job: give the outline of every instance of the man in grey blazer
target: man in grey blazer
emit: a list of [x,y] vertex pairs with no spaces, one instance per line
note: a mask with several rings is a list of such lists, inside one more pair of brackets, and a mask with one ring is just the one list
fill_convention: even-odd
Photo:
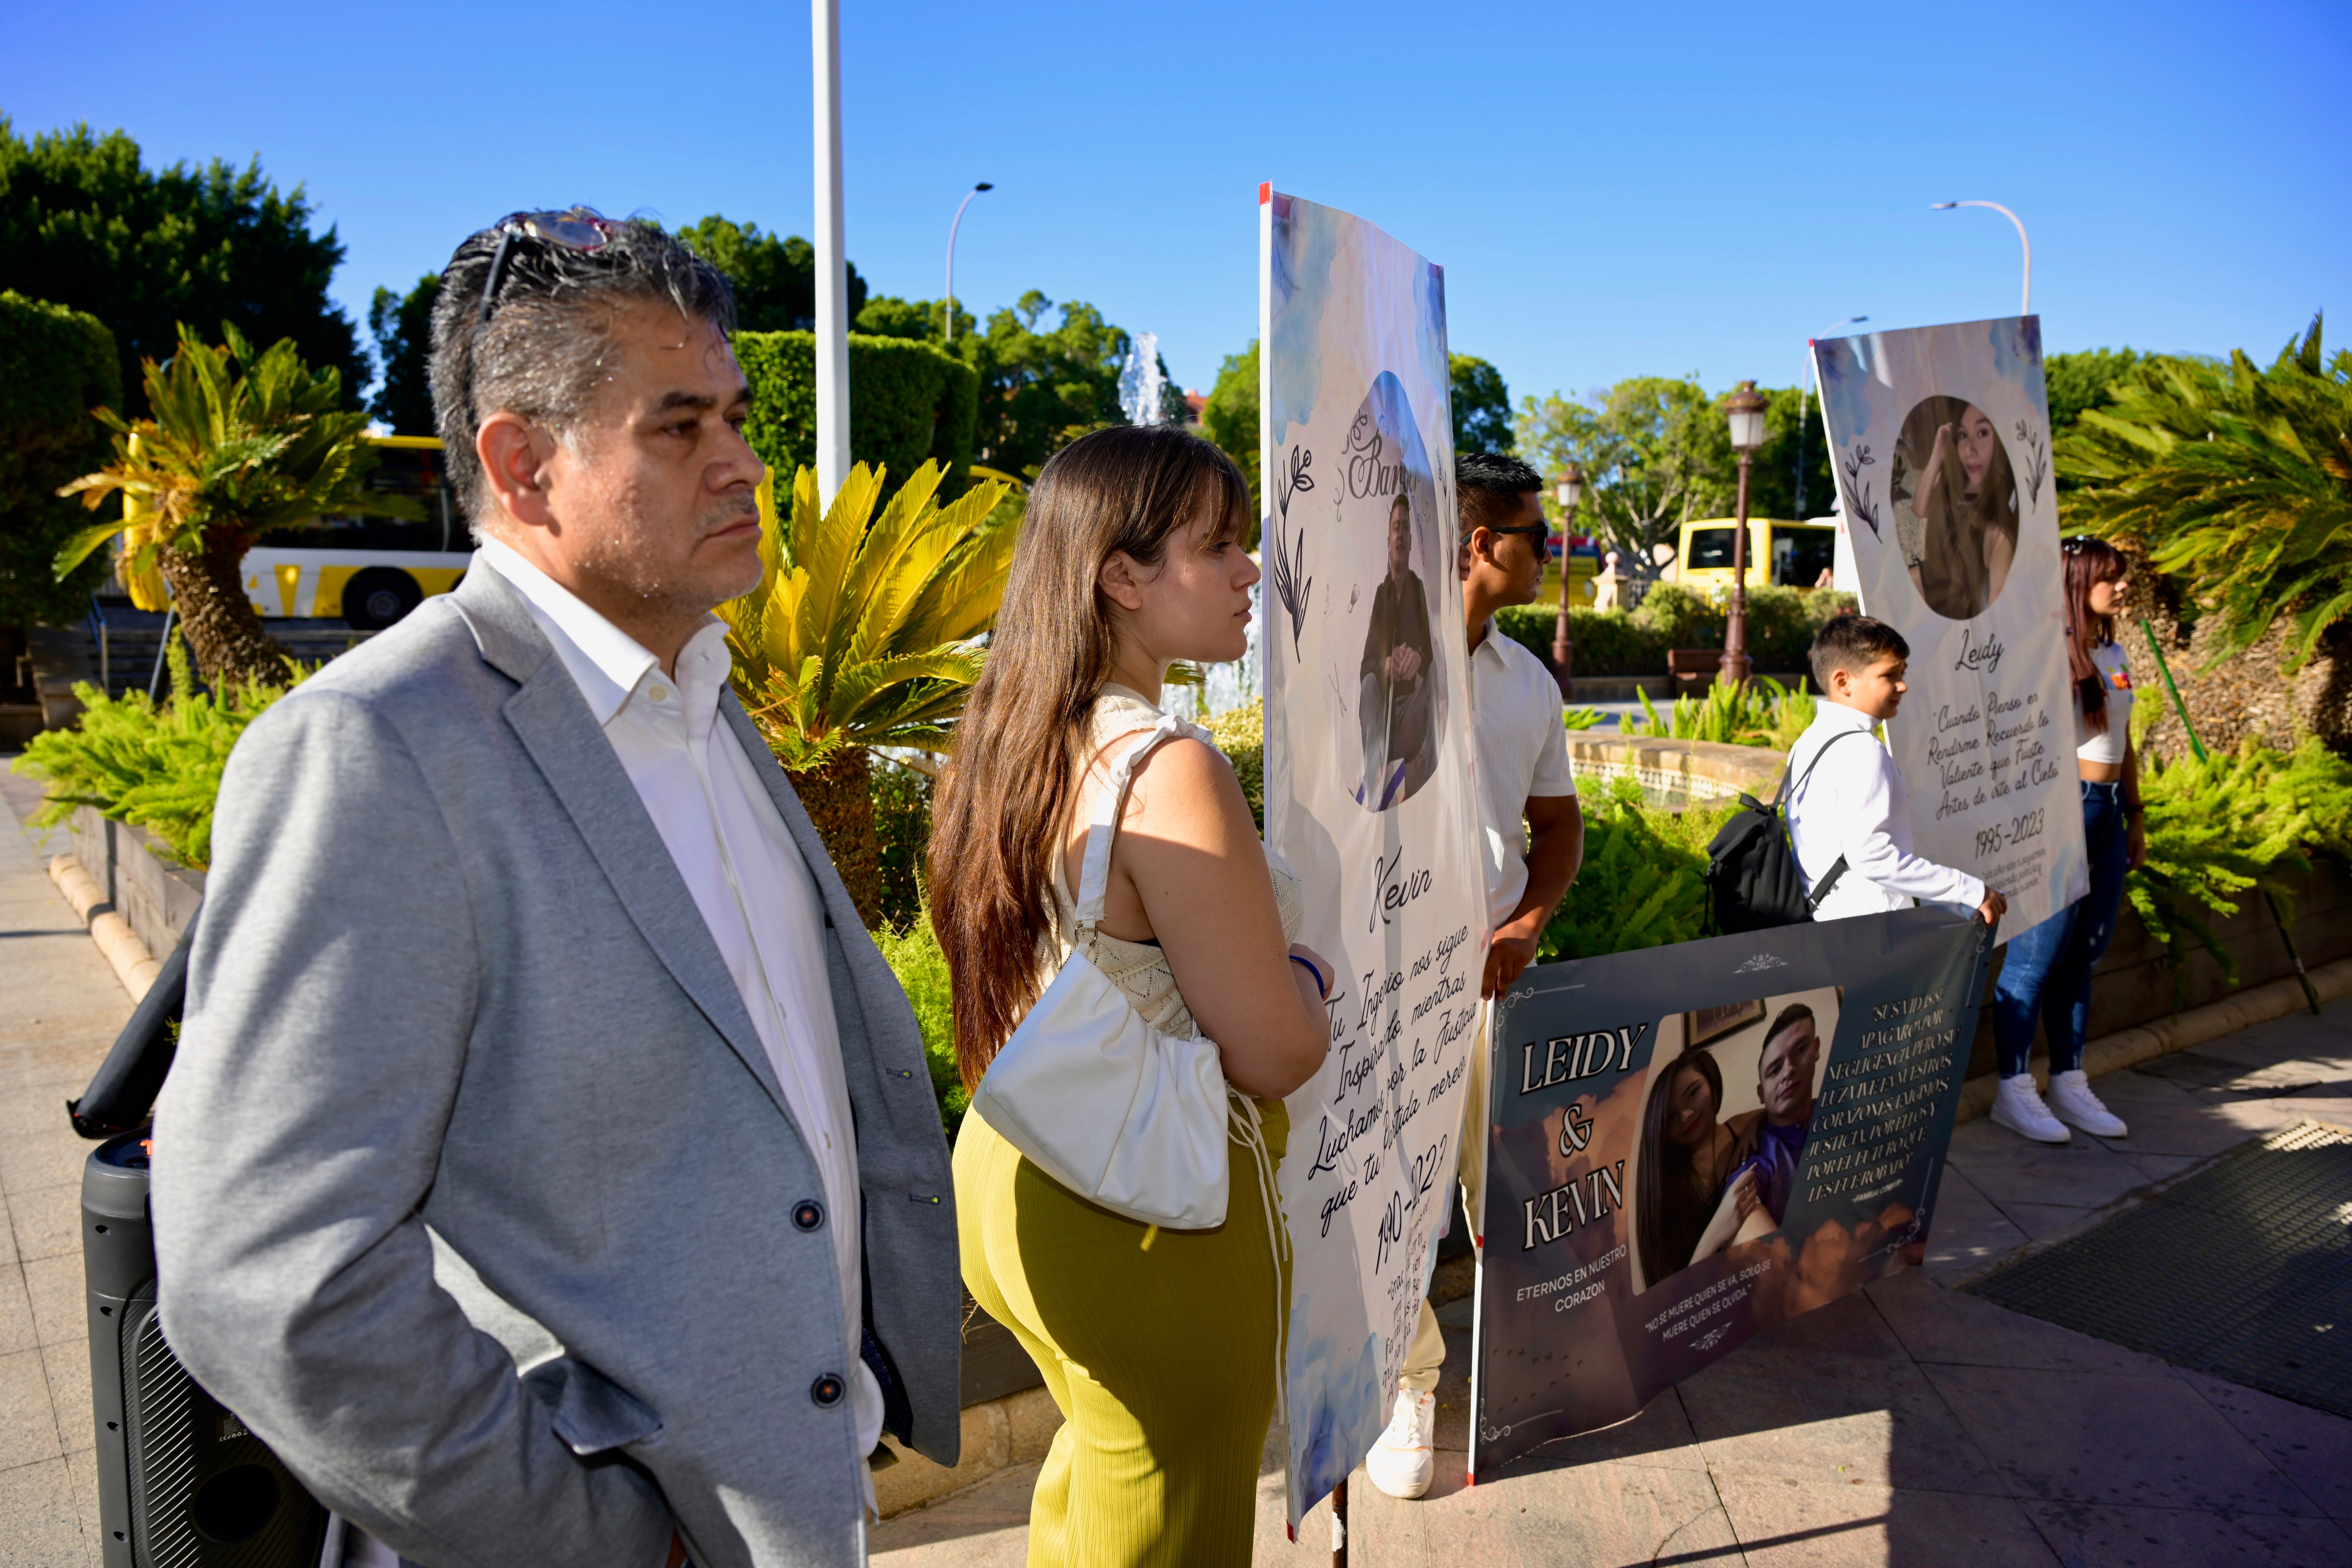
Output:
[[741,437],[751,395],[728,343],[733,311],[725,279],[656,226],[573,212],[520,215],[467,239],[444,275],[434,323],[433,387],[450,472],[482,543],[464,584],[316,675],[252,725],[227,767],[180,1054],[157,1109],[152,1193],[163,1331],[178,1357],[329,1505],[401,1558],[433,1568],[861,1563],[878,1429],[949,1465],[959,1447],[959,1285],[951,1176],[916,1023],[785,779],[727,688],[724,629],[708,612],[759,579],[758,461]]

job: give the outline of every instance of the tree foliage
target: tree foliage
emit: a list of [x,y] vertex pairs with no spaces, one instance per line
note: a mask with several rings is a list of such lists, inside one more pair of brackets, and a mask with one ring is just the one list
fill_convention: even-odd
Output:
[[102,322],[89,313],[0,291],[0,623],[32,624],[70,618],[105,572],[104,561],[89,561],[61,580],[53,570],[55,555],[81,523],[80,508],[57,493],[61,486],[103,463],[109,448],[105,431],[92,411],[121,404],[116,342]]
[[[863,334],[930,342],[945,342],[946,317],[943,300],[910,300],[893,296],[877,296],[868,299],[853,321],[853,330]],[[969,338],[977,331],[976,318],[960,302],[956,310],[956,337]]]
[[2052,431],[2063,432],[2076,424],[2084,411],[2108,406],[2114,399],[2108,388],[2147,357],[2127,348],[2119,350],[2095,350],[2052,353],[2045,357],[2043,370]]
[[1456,451],[1510,455],[1517,447],[1507,387],[1499,370],[1486,360],[1465,354],[1449,354],[1453,440]]
[[2115,384],[2110,406],[2088,409],[2055,446],[2060,472],[2077,482],[2068,508],[2073,521],[2134,545],[2173,581],[2186,605],[2216,616],[2221,636],[2212,662],[2245,650],[2283,616],[2289,618],[2288,659],[2295,667],[2307,660],[2332,628],[2352,619],[2352,353],[2323,353],[2321,321],[2315,319],[2299,343],[2292,340],[2266,370],[2240,350],[2226,363],[2157,356],[2138,362]]
[[1254,339],[1243,353],[1225,357],[1202,410],[1202,434],[1235,461],[1249,484],[1252,505],[1251,536],[1244,544],[1255,550],[1258,522],[1264,511],[1260,480],[1260,356],[1258,341]]
[[1644,574],[1654,573],[1652,547],[1674,540],[1682,522],[1690,519],[1728,512],[1738,473],[1724,417],[1695,379],[1641,376],[1577,397],[1523,398],[1517,421],[1520,453],[1549,475],[1575,461],[1586,475],[1587,489],[1576,521],[1579,531],[1601,536],[1624,555],[1627,567]]
[[439,274],[425,274],[404,297],[381,286],[373,294],[368,326],[375,342],[382,375],[369,411],[398,435],[425,437],[438,435],[430,385],[432,342],[431,318],[440,282]]
[[118,377],[135,414],[144,413],[140,362],[173,353],[180,321],[230,321],[255,342],[290,339],[304,360],[336,370],[346,402],[355,406],[371,372],[351,320],[329,299],[329,283],[344,253],[331,226],[323,236],[310,233],[313,210],[301,186],[284,194],[263,174],[257,158],[240,172],[216,159],[198,170],[181,163],[158,171],[144,166],[139,145],[121,131],[97,135],[86,125],[21,140],[0,114],[0,280],[27,295],[87,311],[107,324],[116,339]]
[[224,323],[225,347],[214,348],[184,326],[168,368],[146,360],[143,384],[153,416],[131,422],[104,408],[97,416],[113,432],[112,462],[64,486],[93,510],[120,495],[123,513],[80,529],[59,548],[55,566],[61,579],[116,535],[123,536],[131,570],[161,567],[205,681],[217,689],[246,683],[282,686],[287,679],[285,652],[267,635],[243,590],[238,563],[258,536],[327,513],[420,517],[415,500],[369,489],[364,482],[377,458],[362,438],[369,416],[343,406],[340,371],[306,366],[290,339],[257,354],[234,323]]
[[[782,237],[761,231],[756,224],[738,224],[716,214],[679,231],[679,236],[695,252],[727,276],[734,289],[738,329],[755,331],[814,331],[816,324],[816,259],[812,243],[799,236]],[[853,264],[845,264],[846,317],[855,322],[866,304],[868,289]]]
[[[957,341],[953,348],[979,374],[979,410],[975,441],[979,459],[998,471],[1032,476],[1054,452],[1090,428],[1126,421],[1118,398],[1118,376],[1131,345],[1129,333],[1106,321],[1098,309],[1079,300],[1056,305],[1039,290],[1030,289],[1013,307],[992,311],[984,331]],[[1048,310],[1058,309],[1060,322],[1041,331],[1038,323]]]

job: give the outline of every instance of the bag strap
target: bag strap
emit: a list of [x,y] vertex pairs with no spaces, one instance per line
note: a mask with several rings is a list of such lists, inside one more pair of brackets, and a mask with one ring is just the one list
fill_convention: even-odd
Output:
[[[1846,857],[1842,854],[1808,894],[1806,903],[1808,913],[1815,910],[1829,895],[1849,868]],[[1870,734],[1869,731],[1849,731],[1830,737],[1821,747],[1796,784],[1796,791],[1801,791],[1829,749],[1839,741],[1854,734]],[[1783,804],[1794,800],[1788,775],[1785,771],[1780,790],[1774,802],[1776,814],[1784,816]]]
[[1790,773],[1785,769],[1780,789],[1773,801],[1776,812],[1793,802],[1794,794],[1801,791],[1829,749],[1840,741],[1855,734],[1870,734],[1869,731],[1850,731],[1831,736],[1820,748],[1801,776],[1797,779],[1794,791],[1790,790]]
[[1082,933],[1092,929],[1102,917],[1107,895],[1108,863],[1122,809],[1135,771],[1152,751],[1168,740],[1181,737],[1211,742],[1207,731],[1176,715],[1162,712],[1155,725],[1142,733],[1114,764],[1107,786],[1098,794],[1090,819],[1076,905],[1076,922]]

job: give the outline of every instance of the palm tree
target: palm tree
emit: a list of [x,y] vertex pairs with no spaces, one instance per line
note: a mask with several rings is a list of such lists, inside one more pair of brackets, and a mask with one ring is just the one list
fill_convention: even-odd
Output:
[[376,456],[362,439],[369,415],[341,407],[339,370],[309,370],[288,338],[257,355],[234,325],[224,323],[225,347],[208,346],[184,324],[169,366],[144,361],[144,385],[153,416],[128,423],[109,408],[96,416],[115,433],[113,463],[61,489],[95,510],[109,495],[121,494],[123,515],[80,530],[59,552],[54,567],[60,579],[107,541],[121,534],[129,550],[125,574],[134,579],[157,569],[169,584],[189,647],[206,682],[217,691],[245,685],[286,686],[289,678],[285,651],[266,631],[242,588],[240,563],[261,534],[331,512],[421,517],[416,501],[364,488]]
[[2258,642],[2282,615],[2291,616],[2287,657],[2297,668],[2311,658],[2331,628],[2352,617],[2352,352],[2322,359],[2322,321],[2316,317],[2300,343],[2291,341],[2267,371],[2237,351],[2228,363],[2171,357],[2143,360],[2112,388],[2113,405],[2086,411],[2057,447],[2061,473],[2081,484],[2068,498],[2070,513],[2095,531],[2133,542],[2197,605],[2216,616],[2215,663]]
[[982,664],[981,638],[994,622],[1017,530],[996,512],[1010,486],[985,479],[943,508],[935,499],[944,471],[926,461],[875,518],[885,473],[856,464],[829,507],[820,510],[815,473],[799,468],[787,516],[773,506],[772,477],[761,486],[763,581],[718,612],[730,626],[734,688],[793,784],[867,923],[880,919],[880,848],[874,821],[868,748],[879,745],[942,752]]

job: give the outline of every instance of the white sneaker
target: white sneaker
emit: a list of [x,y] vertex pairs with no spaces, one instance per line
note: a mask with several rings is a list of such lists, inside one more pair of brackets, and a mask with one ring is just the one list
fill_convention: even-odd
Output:
[[2051,1114],[2029,1073],[2000,1079],[1990,1120],[2033,1142],[2062,1145],[2071,1141],[2070,1131]]
[[1392,1497],[1410,1500],[1423,1497],[1433,1479],[1433,1430],[1435,1400],[1433,1394],[1399,1390],[1391,1423],[1365,1458],[1367,1476],[1381,1491]]
[[2110,1111],[2089,1088],[2086,1072],[2078,1069],[2052,1076],[2049,1097],[2049,1110],[2057,1119],[2100,1138],[2121,1138],[2127,1135],[2127,1125]]

